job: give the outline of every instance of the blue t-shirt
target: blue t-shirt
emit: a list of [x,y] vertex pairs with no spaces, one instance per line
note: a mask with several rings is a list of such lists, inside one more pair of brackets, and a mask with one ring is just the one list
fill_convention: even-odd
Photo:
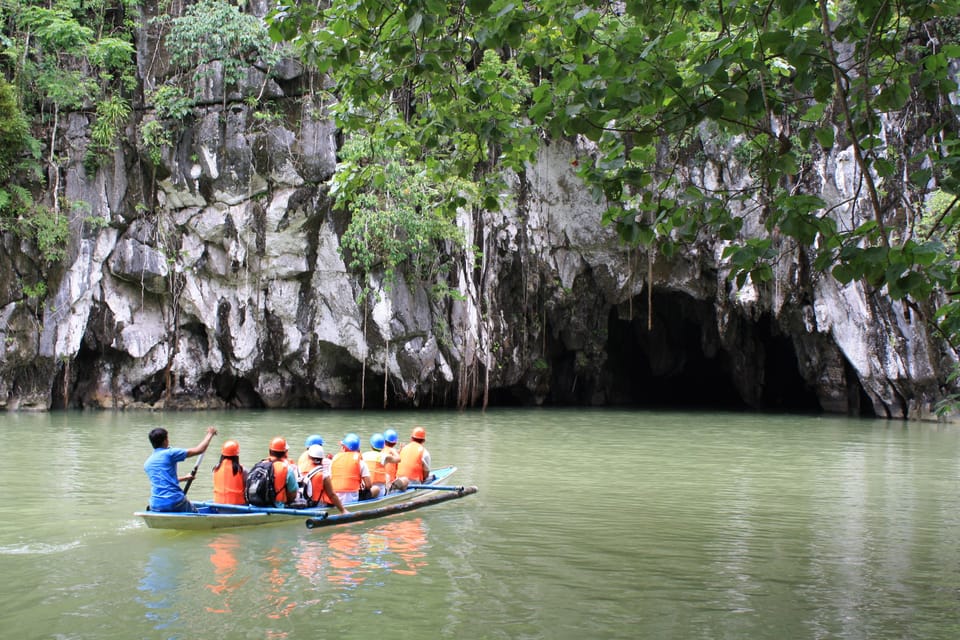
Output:
[[179,485],[177,471],[177,463],[187,458],[187,450],[180,448],[156,448],[144,464],[144,469],[151,483],[150,510],[162,511],[179,503],[186,497]]

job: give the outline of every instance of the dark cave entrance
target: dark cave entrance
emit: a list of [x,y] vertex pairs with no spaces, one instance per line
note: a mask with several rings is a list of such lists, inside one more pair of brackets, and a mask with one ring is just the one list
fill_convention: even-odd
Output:
[[667,292],[653,295],[653,312],[649,326],[646,299],[635,301],[633,311],[623,306],[611,310],[608,322],[606,403],[612,405],[723,410],[762,410],[796,412],[822,412],[817,397],[802,379],[790,337],[778,334],[769,318],[765,316],[756,321],[741,320],[737,329],[738,348],[729,351],[722,348],[713,305],[680,293]]

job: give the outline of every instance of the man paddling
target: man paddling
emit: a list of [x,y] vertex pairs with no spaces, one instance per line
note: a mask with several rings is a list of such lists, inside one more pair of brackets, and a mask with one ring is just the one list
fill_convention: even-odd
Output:
[[167,429],[157,427],[149,432],[149,439],[155,450],[144,464],[144,469],[151,483],[151,495],[148,510],[162,512],[197,512],[196,508],[186,497],[185,490],[178,485],[180,481],[192,480],[192,473],[182,477],[177,476],[177,463],[191,457],[199,455],[205,452],[217,430],[214,426],[209,426],[205,435],[198,445],[190,449],[170,448]]

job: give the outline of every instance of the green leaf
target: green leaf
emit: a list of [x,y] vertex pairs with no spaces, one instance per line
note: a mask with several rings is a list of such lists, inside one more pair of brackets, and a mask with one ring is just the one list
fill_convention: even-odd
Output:
[[943,244],[938,241],[934,240],[921,243],[916,243],[910,240],[906,247],[910,249],[910,254],[915,265],[926,266],[932,265],[943,252]]
[[857,277],[857,272],[851,265],[842,263],[835,266],[832,271],[834,278],[842,284],[848,284]]
[[816,129],[815,134],[817,140],[824,149],[828,150],[833,147],[835,139],[835,133],[832,126]]
[[715,119],[722,117],[725,111],[725,105],[719,98],[712,98],[704,103],[701,108],[702,113],[708,118]]
[[920,169],[911,172],[909,176],[909,180],[911,184],[917,187],[926,188],[932,176],[932,170],[928,169]]
[[736,104],[737,105],[742,107],[746,104],[749,98],[749,94],[744,89],[734,86],[732,87],[728,87],[721,91],[721,95],[724,99]]
[[471,12],[477,15],[483,15],[487,13],[491,4],[491,0],[467,0],[467,6]]
[[864,264],[871,265],[883,265],[888,261],[889,251],[888,247],[868,247],[868,248],[858,251],[859,258]]
[[416,12],[407,20],[407,27],[409,32],[414,35],[418,34],[422,25],[423,21],[423,14],[420,12]]
[[618,221],[616,226],[619,237],[625,243],[629,245],[636,245],[640,239],[640,227],[633,218],[622,218]]
[[772,267],[768,264],[761,264],[751,271],[750,274],[751,279],[756,283],[760,283],[770,281],[773,277]]
[[895,174],[896,166],[891,162],[883,158],[876,158],[873,162],[872,166],[880,177],[887,178]]
[[776,53],[781,52],[794,41],[794,34],[784,30],[779,30],[760,34],[759,42],[761,47],[768,50]]
[[695,71],[706,78],[712,78],[724,63],[723,58],[718,57],[712,59],[705,63],[695,67]]
[[[930,284],[922,274],[914,271],[911,271],[897,280],[896,285],[897,289],[903,293],[902,297],[910,296],[917,299],[923,299],[930,295],[932,288]],[[898,299],[895,295],[893,299]]]
[[878,108],[889,111],[893,111],[901,109],[905,106],[910,97],[910,89],[909,78],[897,79],[894,83],[883,88],[877,98],[877,103]]

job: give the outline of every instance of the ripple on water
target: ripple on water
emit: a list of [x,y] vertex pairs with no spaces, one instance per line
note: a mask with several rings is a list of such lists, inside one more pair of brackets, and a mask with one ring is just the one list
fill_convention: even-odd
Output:
[[119,525],[118,530],[117,528],[118,533],[122,533],[133,530],[145,529],[146,525],[141,520],[137,519],[131,519],[126,521]]
[[34,542],[0,546],[0,555],[48,555],[65,552],[77,548],[81,544],[79,540],[57,544]]

